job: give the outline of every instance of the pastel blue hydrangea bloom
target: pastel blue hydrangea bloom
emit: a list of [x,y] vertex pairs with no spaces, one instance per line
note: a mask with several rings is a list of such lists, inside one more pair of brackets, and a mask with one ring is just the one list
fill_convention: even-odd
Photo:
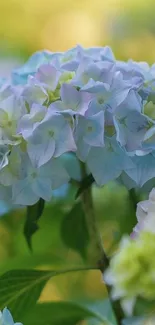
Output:
[[141,113],[142,111],[142,105],[140,97],[135,91],[131,90],[128,94],[124,101],[118,106],[116,108],[114,112],[114,122],[116,130],[117,136],[117,140],[121,145],[125,147],[127,151],[132,151],[136,150],[141,147],[141,144],[144,139],[144,137],[149,126],[149,122],[148,118]]
[[27,79],[29,76],[30,75],[34,75],[39,67],[43,64],[49,62],[52,56],[52,53],[48,51],[39,51],[35,53],[34,53],[24,65],[18,68],[13,70],[12,75],[12,80],[13,84],[17,85],[20,84],[26,84],[27,80]]
[[92,59],[84,57],[81,61],[76,72],[76,74],[72,81],[73,84],[77,86],[81,87],[87,84],[91,79],[95,81],[99,81],[105,83],[110,83],[112,80],[113,76],[115,72],[115,67],[114,63],[109,62],[105,61],[107,62],[98,61],[100,62],[94,62]]
[[0,101],[2,101],[6,99],[10,96],[15,95],[19,98],[22,90],[22,86],[19,85],[18,87],[14,87],[9,80],[5,80],[7,81],[5,82],[4,83],[0,88]]
[[77,119],[75,131],[74,137],[75,135],[75,140],[77,147],[77,156],[78,156],[80,160],[85,161],[88,154],[92,146],[93,147],[103,147],[104,145],[104,113],[105,112],[101,111],[96,114],[91,116],[89,116],[87,111],[87,116],[77,116]]
[[[21,176],[21,156],[18,147],[14,146],[11,152],[6,151],[7,150],[9,150],[5,147],[3,148],[3,152],[1,148],[1,154],[3,157],[3,161],[0,163],[4,165],[1,165],[0,174],[0,184],[4,185],[5,186],[12,186],[14,182],[20,178]],[[5,153],[4,152],[5,149]]]
[[142,187],[147,181],[155,177],[155,157],[151,154],[147,154],[149,155],[140,156],[136,156],[132,157],[132,160],[134,164],[133,168],[126,170],[127,175],[134,181],[135,181],[138,187]]
[[63,84],[62,85],[60,91],[60,96],[61,100],[55,102],[54,104],[54,108],[58,110],[63,111],[69,112],[72,114],[81,113],[79,114],[84,114],[88,108],[88,105],[90,101],[91,96],[88,93],[79,91],[74,86],[70,84],[65,83]]
[[93,94],[93,99],[90,103],[89,105],[89,109],[90,109],[92,114],[94,114],[101,110],[107,109],[112,110],[113,110],[124,101],[128,94],[130,89],[133,87],[121,78],[123,78],[121,74],[115,74],[111,83],[111,84],[99,82],[95,82],[92,78],[83,88],[82,86],[82,90],[89,92]]
[[152,188],[151,192],[149,194],[149,199],[144,201],[139,202],[137,205],[136,215],[137,219],[137,223],[133,230],[133,232],[131,236],[135,238],[143,231],[147,231],[150,233],[155,233],[155,188]]
[[119,184],[124,186],[129,190],[134,189],[132,188],[137,188],[137,186],[136,182],[132,179],[123,171],[119,177],[117,178],[116,182]]
[[85,51],[86,55],[87,55],[96,61],[105,60],[105,61],[114,62],[115,60],[114,54],[113,53],[110,47],[108,46],[104,46],[106,47],[91,47],[87,49],[85,49]]
[[64,166],[67,171],[67,172],[71,179],[78,181],[81,181],[82,179],[80,164],[79,160],[78,159],[74,153],[67,153],[63,155],[62,154],[61,158]]
[[48,63],[48,64],[41,65],[38,70],[36,74],[35,73],[35,78],[40,82],[45,89],[53,91],[55,90],[58,84],[59,79],[61,75],[61,72],[56,69],[53,64]]
[[64,116],[54,112],[50,110],[48,110],[43,120],[36,126],[31,135],[27,138],[24,139],[27,140],[27,146],[28,154],[34,166],[39,167],[49,161],[53,157],[57,157],[61,155],[66,152],[72,151],[76,151],[76,147],[73,136],[71,127],[64,117]]
[[0,170],[1,170],[6,166],[8,165],[8,161],[9,157],[8,159],[9,153],[9,149],[7,145],[0,145]]
[[87,157],[86,162],[96,182],[99,186],[101,186],[112,180],[116,179],[117,178],[121,175],[122,171],[125,171],[131,168],[135,168],[133,163],[124,150],[120,147],[115,138],[116,137],[111,137],[113,138],[106,138],[105,141],[105,147],[103,148],[95,147],[91,148]]
[[31,135],[36,125],[40,123],[43,119],[44,118],[47,111],[46,107],[41,105],[33,104],[28,114],[23,115],[20,120],[18,124],[18,133],[21,134],[22,134],[23,138],[26,139]]
[[2,78],[4,77],[0,78],[0,88],[5,84],[6,80],[6,78]]
[[36,78],[31,76],[31,77],[28,78],[28,82],[24,88],[22,94],[22,96],[26,103],[28,103],[30,106],[34,104],[34,103],[39,104],[41,105],[49,99],[49,96],[46,89],[43,86]]
[[[131,79],[132,81],[136,80],[138,81],[137,77],[138,79],[139,77],[139,82],[140,82],[140,78],[144,82],[148,84],[148,83],[153,81],[154,79],[155,81],[155,70],[153,66],[150,68],[149,64],[145,62],[136,62],[132,60],[128,60],[128,62],[123,62],[119,61],[116,63],[117,67],[118,70],[122,72],[126,80],[127,79]],[[138,84],[140,85],[142,83]]]
[[153,123],[152,127],[149,128],[145,134],[142,148],[145,150],[146,149],[151,150],[149,151],[155,150],[155,126]]
[[76,71],[78,67],[81,60],[81,57],[83,57],[85,53],[84,49],[79,45],[75,46],[77,47],[72,48],[65,52],[60,55],[57,61],[57,66],[61,68],[62,69],[70,71]]
[[20,323],[14,323],[13,317],[12,316],[10,312],[7,308],[4,308],[2,312],[0,310],[0,325],[23,325]]
[[13,92],[11,96],[10,95],[6,98],[4,100],[0,101],[0,144],[9,145],[17,145],[21,141],[20,137],[17,133],[17,129],[18,123],[21,117],[25,112],[25,109],[21,102],[21,98],[17,98],[17,97]]
[[[155,63],[151,67],[145,62],[135,62],[131,60],[127,62],[117,61],[109,47],[92,47],[87,49],[79,45],[65,52],[54,53],[47,51],[41,51],[36,53],[20,68],[13,71],[11,80],[6,80],[0,84],[0,189],[1,197],[5,198],[13,204],[30,205],[36,202],[41,197],[49,201],[53,190],[67,184],[70,179],[81,180],[80,161],[86,162],[86,166],[98,185],[101,186],[112,180],[116,180],[128,188],[145,187],[155,179],[154,165],[155,159]],[[72,155],[73,152],[75,167],[64,159],[64,155]]]
[[62,184],[67,184],[70,178],[67,172],[62,163],[61,159],[57,158],[53,158],[46,164],[45,164],[39,168],[34,167],[26,154],[22,158],[22,163],[21,167],[25,165],[24,171],[22,167],[22,174],[19,180],[15,181],[12,186],[12,199],[15,204],[26,205],[32,205],[36,203],[41,197],[46,201],[50,201],[52,194],[52,190],[59,188]]
[[115,60],[115,58],[113,53],[110,47],[106,46],[104,48],[102,47],[93,47],[86,49],[79,45],[67,51],[60,56],[58,60],[60,62],[59,65],[62,68],[71,71],[76,71],[79,66],[83,60],[86,62],[87,62],[91,60],[95,62],[102,61],[110,62],[114,62]]

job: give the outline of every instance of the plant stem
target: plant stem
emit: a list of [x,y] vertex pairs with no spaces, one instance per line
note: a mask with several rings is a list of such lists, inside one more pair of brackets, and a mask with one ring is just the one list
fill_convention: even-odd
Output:
[[130,201],[133,206],[134,211],[136,212],[138,200],[135,190],[136,189],[133,189],[129,190],[129,197]]
[[[84,211],[85,213],[87,225],[89,233],[90,241],[91,242],[88,254],[89,259],[92,263],[96,263],[97,261],[97,266],[99,270],[100,270],[102,274],[108,268],[109,264],[109,259],[104,250],[100,233],[99,232],[98,227],[96,221],[93,204],[92,193],[92,187],[88,188],[82,192],[81,197],[82,202]],[[118,325],[122,325],[122,321],[125,317],[124,313],[121,307],[120,302],[119,300],[115,301],[114,302],[111,298],[111,286],[110,286],[106,284],[106,286],[109,297]],[[81,168],[82,176],[86,178],[86,169],[85,165],[81,162]]]

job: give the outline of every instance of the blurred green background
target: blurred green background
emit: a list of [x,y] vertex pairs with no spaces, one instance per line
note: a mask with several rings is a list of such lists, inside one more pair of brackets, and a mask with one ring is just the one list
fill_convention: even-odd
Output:
[[85,46],[100,45],[111,45],[117,57],[117,58],[125,60],[129,58],[136,60],[146,60],[151,63],[154,62],[155,37],[155,25],[154,14],[155,4],[154,0],[136,0],[96,0],[94,1],[86,0],[0,0],[0,47],[2,66],[1,70],[5,72],[5,67],[7,71],[11,66],[11,62],[5,66],[4,61],[4,57],[12,58],[12,65],[16,65],[25,59],[33,52],[40,49],[49,49],[53,51],[60,51],[65,50],[78,44]]
[[[97,0],[93,1],[87,0],[0,0],[0,76],[9,76],[11,69],[20,65],[36,50],[47,49],[54,51],[62,51],[79,44],[86,47],[110,45],[118,59],[126,60],[130,58],[141,61],[145,60],[152,64],[155,60],[155,0],[149,0]],[[2,273],[7,270],[19,268],[55,268],[81,265],[83,262],[80,256],[72,250],[64,246],[61,236],[61,224],[65,214],[73,205],[76,189],[72,187],[65,198],[55,199],[46,208],[39,223],[40,229],[33,237],[33,253],[30,253],[23,235],[23,228],[25,220],[25,210],[12,211],[0,218],[0,272]],[[94,188],[93,192],[95,208],[97,218],[106,250],[109,252],[113,250],[113,246],[123,232],[130,233],[135,223],[134,203],[130,200],[130,196],[125,188],[112,183],[101,190]],[[93,300],[103,300],[106,293],[100,273],[96,271],[65,275],[54,278],[46,287],[40,299],[42,301],[69,299],[74,300],[88,299]]]
[[[11,269],[27,269],[31,268],[46,269],[64,269],[86,265],[79,253],[65,246],[62,237],[62,223],[65,217],[75,203],[75,195],[78,188],[71,186],[66,196],[53,198],[50,204],[47,204],[43,214],[39,222],[39,229],[32,239],[33,247],[33,252],[30,252],[23,234],[23,230],[25,221],[26,213],[25,209],[21,209],[9,212],[0,218],[0,271],[3,273]],[[114,251],[116,245],[120,237],[124,233],[130,234],[136,222],[134,208],[134,204],[127,190],[123,187],[115,183],[110,183],[102,189],[98,189],[94,185],[93,190],[94,205],[97,221],[106,250],[109,255]],[[103,300],[106,295],[106,290],[102,281],[100,272],[96,271],[86,271],[63,275],[53,278],[47,285],[40,299],[41,301],[58,300],[68,299],[81,301],[86,300],[87,301]],[[76,234],[78,228],[80,242],[85,232],[82,225],[78,227],[78,220],[81,215],[77,215],[75,220],[73,215],[74,220],[71,232]],[[67,236],[72,235],[69,231]]]

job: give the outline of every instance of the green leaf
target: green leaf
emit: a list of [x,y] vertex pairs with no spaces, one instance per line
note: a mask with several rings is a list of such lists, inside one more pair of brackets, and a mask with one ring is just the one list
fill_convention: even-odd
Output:
[[19,316],[23,313],[24,309],[26,310],[35,305],[46,282],[51,276],[54,276],[58,273],[54,272],[49,272],[30,270],[16,270],[14,271],[10,271],[6,273],[0,277],[0,309],[2,309],[6,306],[11,309],[12,313],[13,313],[14,317]]
[[89,235],[88,231],[84,212],[82,206],[81,202],[77,202],[73,207],[69,212],[69,213],[64,216],[61,226],[61,235],[62,239],[66,246],[76,251],[81,254],[81,255],[85,260],[86,256],[86,250],[89,240]]
[[39,227],[37,223],[42,214],[44,209],[45,202],[41,197],[40,200],[35,204],[31,206],[28,206],[27,209],[26,221],[24,227],[24,234],[26,238],[28,245],[30,249],[31,250],[32,250],[32,246],[31,239],[32,235],[39,229]]
[[122,325],[151,325],[155,324],[155,318],[150,317],[150,319],[148,315],[148,317],[134,317],[127,319],[125,319],[122,323]]
[[88,189],[94,182],[94,178],[93,178],[92,174],[91,174],[87,176],[81,181],[80,186],[77,192],[75,197],[76,199],[82,194],[84,190]]
[[[117,322],[112,308],[110,300],[107,298],[108,299],[100,300],[96,301],[91,303],[90,302],[87,304],[91,310],[92,311],[99,314],[97,315],[100,315],[100,317],[105,317],[109,323],[113,325],[117,325]],[[97,320],[96,322],[91,320],[89,321],[89,325],[96,325],[100,323]]]
[[20,315],[24,314],[28,309],[33,308],[41,293],[43,288],[48,280],[52,277],[69,272],[77,271],[81,271],[88,270],[93,268],[78,268],[58,271],[52,271],[24,270],[16,270],[7,272],[0,277],[0,310],[6,306],[10,309],[13,314],[15,318],[20,318]]
[[134,315],[136,316],[140,316],[144,315],[144,316],[146,315],[155,313],[155,300],[147,300],[140,297],[138,297],[136,301],[136,303],[134,307]]
[[106,325],[110,324],[105,319],[101,317],[90,309],[85,306],[71,302],[52,302],[50,303],[46,303],[38,304],[28,313],[23,317],[24,318],[19,320],[22,321],[24,325],[74,325],[81,321],[85,320],[86,319],[91,318],[100,320],[101,323]]

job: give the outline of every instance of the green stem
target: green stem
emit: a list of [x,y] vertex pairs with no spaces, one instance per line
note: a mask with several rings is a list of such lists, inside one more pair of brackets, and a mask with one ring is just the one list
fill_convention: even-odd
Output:
[[88,255],[89,260],[91,260],[93,264],[97,262],[97,266],[98,268],[103,270],[108,267],[109,263],[109,261],[106,255],[105,254],[102,243],[102,240],[96,223],[94,211],[92,196],[92,189],[90,186],[88,189],[84,190],[81,196],[82,203],[85,214],[88,229],[90,241],[90,248],[89,246],[90,253],[88,252],[89,257]]
[[137,204],[140,200],[139,196],[135,189],[130,189],[128,193],[129,193],[129,197],[130,211],[131,211],[130,216],[130,223],[131,229],[130,227],[130,231],[131,233],[133,229],[137,223],[136,211],[137,209]]
[[129,198],[134,210],[135,212],[137,208],[138,199],[137,195],[135,191],[135,189],[131,189],[130,191],[129,189]]
[[[96,221],[94,210],[92,195],[92,187],[88,188],[82,192],[81,197],[82,202],[88,228],[90,240],[90,245],[88,253],[88,257],[90,262],[94,265],[95,262],[97,264],[97,268],[101,271],[102,274],[108,268],[109,264],[109,259],[104,250],[100,233],[99,232],[98,227]],[[120,302],[119,300],[115,301],[114,302],[111,298],[111,286],[107,285],[106,286],[107,290],[111,303],[117,322],[118,325],[122,325],[122,321],[125,317],[125,316],[121,307]],[[81,162],[81,170],[83,178],[86,177],[86,169],[85,165]]]

